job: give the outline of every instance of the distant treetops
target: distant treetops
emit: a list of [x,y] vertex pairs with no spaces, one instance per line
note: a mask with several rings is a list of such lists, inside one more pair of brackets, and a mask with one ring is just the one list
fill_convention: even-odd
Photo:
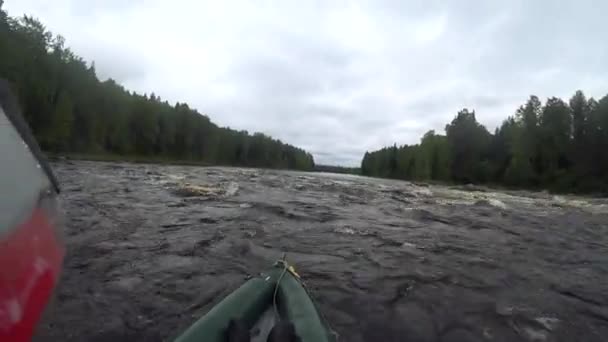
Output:
[[532,96],[492,134],[476,120],[475,112],[462,109],[445,129],[446,135],[438,135],[433,131],[426,133],[419,144],[387,147],[377,151],[366,153],[362,161],[361,170],[364,175],[412,180],[430,180],[501,184],[520,187],[545,188],[561,191],[608,192],[608,95],[598,101],[586,98],[582,91],[577,91],[567,103],[558,98],[551,97],[543,105],[537,96]]

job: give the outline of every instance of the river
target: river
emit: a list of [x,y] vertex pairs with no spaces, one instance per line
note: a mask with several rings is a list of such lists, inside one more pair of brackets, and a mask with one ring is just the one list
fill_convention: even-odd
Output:
[[34,341],[169,341],[252,275],[262,272],[285,252],[311,289],[317,303],[342,341],[606,341],[608,334],[608,200],[517,191],[493,191],[475,186],[450,187],[353,176],[237,168],[173,166],[75,161],[65,161],[52,164],[62,186],[61,201],[66,212],[64,238],[68,250],[61,282]]

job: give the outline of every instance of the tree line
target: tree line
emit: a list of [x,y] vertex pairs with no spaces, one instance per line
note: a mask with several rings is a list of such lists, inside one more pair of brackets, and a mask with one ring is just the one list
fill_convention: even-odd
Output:
[[125,156],[152,156],[175,160],[192,161],[214,164],[310,170],[314,167],[313,156],[305,151],[260,133],[253,134],[217,126],[206,117],[184,103],[170,104],[154,94],[138,94],[127,90],[111,79],[101,82],[96,75],[94,63],[89,64],[66,47],[64,37],[50,33],[41,22],[31,17],[13,18],[2,10],[2,0],[0,2],[0,77],[7,79],[19,100],[24,116],[43,150],[59,153],[110,154]]
[[476,120],[476,113],[467,109],[461,110],[445,128],[445,135],[440,135],[431,130],[423,136],[419,144],[387,147],[377,151],[365,153],[361,165],[362,175],[412,180],[432,180],[465,183],[488,183],[518,187],[551,189],[557,191],[571,191],[608,193],[608,114],[608,94],[598,101],[586,97],[580,89],[567,101],[554,97],[548,98],[543,105],[537,96],[532,96],[510,116],[492,134]]
[[334,173],[343,174],[361,174],[361,172],[360,168],[356,167],[347,167],[332,165],[322,165],[316,164],[313,170],[313,171],[318,172]]

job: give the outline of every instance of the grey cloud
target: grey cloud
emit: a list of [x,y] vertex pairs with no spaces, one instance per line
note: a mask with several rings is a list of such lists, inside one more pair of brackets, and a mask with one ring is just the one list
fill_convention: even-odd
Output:
[[82,48],[91,58],[95,63],[96,70],[99,78],[103,80],[106,79],[111,78],[120,83],[130,83],[139,81],[144,79],[146,74],[146,69],[138,60],[136,56],[131,55],[124,53],[120,54],[111,47],[113,46],[97,46],[84,47]]
[[498,95],[481,95],[473,97],[473,102],[479,104],[479,106],[486,107],[491,107],[500,105],[505,102],[505,98]]
[[99,11],[123,11],[127,9],[131,9],[139,5],[143,5],[145,2],[141,0],[131,0],[127,1],[121,0],[101,0],[103,1],[95,0],[86,1],[78,0],[68,0],[69,5],[71,10],[74,15],[79,15],[94,16],[99,15]]
[[349,72],[348,68],[356,56],[356,52],[349,53],[338,49],[326,42],[311,41],[298,35],[288,34],[279,34],[270,40],[272,44],[281,47],[280,52],[267,51],[261,52],[253,50],[253,56],[237,62],[229,72],[221,77],[220,81],[238,81],[240,87],[247,87],[249,91],[261,96],[273,98],[279,96],[289,96],[291,101],[295,100],[305,102],[315,95],[330,91],[334,92],[345,91],[355,88],[360,80]]

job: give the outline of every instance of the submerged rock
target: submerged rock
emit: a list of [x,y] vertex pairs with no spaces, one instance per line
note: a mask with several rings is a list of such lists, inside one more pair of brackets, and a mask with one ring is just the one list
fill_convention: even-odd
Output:
[[215,187],[198,185],[188,184],[183,184],[174,189],[174,194],[183,197],[208,196],[216,196],[222,194],[222,189]]
[[487,199],[480,200],[476,202],[475,203],[476,206],[488,206],[495,207],[500,209],[505,210],[507,209],[507,205],[503,202],[497,199],[491,198]]
[[173,192],[175,195],[183,197],[221,197],[219,196],[228,197],[235,196],[239,189],[238,183],[234,182],[230,182],[225,185],[221,186],[207,185],[200,185],[185,183],[177,185]]

